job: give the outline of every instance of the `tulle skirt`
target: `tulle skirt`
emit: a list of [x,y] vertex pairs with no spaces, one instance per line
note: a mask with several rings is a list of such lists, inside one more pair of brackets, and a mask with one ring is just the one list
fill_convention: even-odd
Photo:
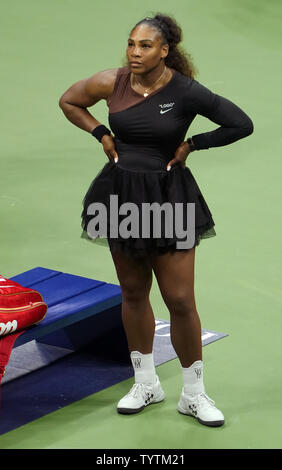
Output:
[[[201,239],[212,237],[216,235],[213,217],[192,173],[188,167],[183,168],[178,163],[168,171],[163,168],[155,170],[134,170],[129,167],[123,167],[121,158],[117,164],[111,160],[104,166],[92,182],[83,200],[82,220],[81,225],[83,229],[81,237],[93,243],[108,247],[112,253],[120,252],[135,258],[151,255],[158,255],[177,250],[187,250],[199,245]],[[156,209],[148,212],[148,206]]]

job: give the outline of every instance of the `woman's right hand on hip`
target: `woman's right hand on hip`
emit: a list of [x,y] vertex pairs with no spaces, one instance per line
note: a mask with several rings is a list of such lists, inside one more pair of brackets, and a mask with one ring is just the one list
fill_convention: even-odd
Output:
[[101,142],[103,146],[104,151],[108,157],[108,158],[110,161],[114,160],[116,164],[118,160],[118,155],[115,149],[114,137],[113,139],[112,135],[107,135],[107,134],[102,137]]

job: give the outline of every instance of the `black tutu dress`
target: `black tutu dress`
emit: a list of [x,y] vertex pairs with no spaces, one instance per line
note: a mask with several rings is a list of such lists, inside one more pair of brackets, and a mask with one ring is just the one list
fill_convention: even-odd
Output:
[[[141,207],[144,202],[152,203],[157,202],[161,207],[164,202],[170,202],[173,209],[175,202],[195,202],[195,241],[194,246],[199,244],[201,238],[211,237],[215,235],[214,222],[210,211],[191,172],[187,167],[183,169],[176,165],[170,170],[152,171],[128,170],[113,162],[108,162],[93,181],[84,199],[83,222],[83,229],[82,237],[103,245],[108,244],[112,252],[121,251],[126,254],[136,257],[144,256],[148,254],[161,254],[168,251],[183,250],[183,248],[177,248],[176,241],[183,241],[185,237],[179,238],[175,232],[169,237],[165,237],[165,218],[164,213],[160,221],[160,237],[154,237],[152,222],[150,236],[142,239],[142,215]],[[112,210],[110,206],[110,195],[117,195],[118,207],[127,202],[133,202],[139,209],[139,236],[124,238],[120,236],[116,238],[110,238],[110,219],[109,215],[115,208],[112,203]],[[107,237],[92,238],[91,227],[87,230],[88,223],[93,219],[93,215],[87,215],[87,207],[94,202],[102,202],[107,209]],[[118,228],[127,215],[123,214],[118,217]],[[183,210],[183,228],[187,229],[187,219]],[[122,164],[124,159],[120,159]]]
[[[216,236],[215,224],[210,210],[196,181],[188,167],[183,167],[178,163],[172,166],[170,172],[166,169],[168,162],[174,158],[176,149],[184,139],[189,126],[198,113],[222,124],[227,120],[230,127],[230,117],[236,111],[242,118],[249,119],[242,110],[228,100],[215,94],[196,81],[172,69],[173,75],[168,83],[146,97],[134,91],[130,82],[130,71],[128,67],[121,67],[118,71],[113,94],[107,101],[109,108],[109,124],[114,135],[115,147],[119,158],[117,164],[113,160],[107,162],[92,182],[83,200],[82,221],[82,238],[109,247],[112,253],[120,252],[135,258],[153,254],[161,254],[179,249],[190,249],[199,244],[202,239]],[[226,135],[215,135],[219,130],[193,136],[193,140],[197,150],[226,144]],[[167,220],[164,211],[156,211],[155,216],[151,212],[145,223],[143,212],[144,203],[160,208],[166,203],[169,207]],[[179,242],[187,241],[188,215],[188,202],[191,216],[194,221],[192,225],[194,233],[188,248]],[[185,234],[176,230],[176,206],[182,207],[181,224]],[[227,136],[228,142],[239,139],[238,134]],[[101,236],[101,226],[104,230]],[[170,230],[166,231],[169,224]],[[142,228],[146,233],[145,237]]]

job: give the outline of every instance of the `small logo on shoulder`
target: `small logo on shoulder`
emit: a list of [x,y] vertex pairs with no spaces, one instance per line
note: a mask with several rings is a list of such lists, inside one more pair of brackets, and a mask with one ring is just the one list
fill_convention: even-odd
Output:
[[170,102],[172,103],[159,104],[160,110],[160,114],[163,114],[168,112],[172,110],[175,103],[174,102]]

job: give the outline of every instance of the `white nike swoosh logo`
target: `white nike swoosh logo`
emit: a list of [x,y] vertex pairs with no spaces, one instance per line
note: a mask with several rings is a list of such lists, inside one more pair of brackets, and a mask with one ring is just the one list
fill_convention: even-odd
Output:
[[173,109],[174,108],[170,108],[166,110],[160,110],[160,114],[163,114]]

